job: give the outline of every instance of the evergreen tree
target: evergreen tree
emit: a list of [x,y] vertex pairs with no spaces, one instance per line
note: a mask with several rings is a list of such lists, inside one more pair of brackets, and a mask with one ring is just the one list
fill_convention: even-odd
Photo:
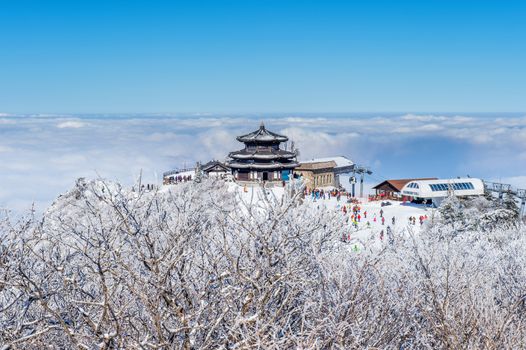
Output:
[[497,198],[495,197],[491,191],[489,191],[485,186],[484,191],[484,197],[487,201],[492,203],[497,204],[498,202]]
[[520,214],[520,210],[515,197],[509,190],[505,195],[502,203],[502,207],[510,212],[510,216],[515,220],[518,220]]
[[439,211],[441,215],[441,218],[444,223],[453,225],[456,223],[463,223],[464,221],[462,206],[460,202],[456,196],[451,194],[446,198],[444,199],[439,208]]

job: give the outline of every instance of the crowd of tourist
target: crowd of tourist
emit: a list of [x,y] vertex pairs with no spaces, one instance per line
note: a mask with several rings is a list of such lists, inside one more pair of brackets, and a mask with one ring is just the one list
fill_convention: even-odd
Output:
[[[309,197],[314,201],[321,200],[329,200],[334,197],[339,202],[343,196],[346,202],[337,205],[338,210],[341,210],[342,214],[347,216],[350,226],[354,228],[354,232],[363,229],[369,229],[377,223],[387,228],[380,230],[377,237],[383,242],[386,236],[388,242],[394,242],[393,229],[397,223],[397,218],[394,216],[386,217],[383,206],[377,211],[368,213],[367,209],[363,209],[358,199],[353,198],[348,192],[342,191],[335,189],[331,190],[317,189],[305,189],[304,193],[306,198]],[[410,225],[416,225],[417,220],[421,227],[428,218],[427,215],[420,215],[419,217],[411,216],[407,219]],[[352,234],[350,232],[342,235],[342,240],[350,243]],[[355,244],[353,250],[360,249]],[[368,211],[373,211],[370,207]]]
[[314,189],[305,188],[304,193],[305,197],[310,197],[314,200],[326,199],[330,200],[332,198],[336,198],[337,201],[340,201],[342,197],[347,200],[351,199],[351,195],[347,192],[342,190],[335,189],[331,190],[327,190],[314,188]]

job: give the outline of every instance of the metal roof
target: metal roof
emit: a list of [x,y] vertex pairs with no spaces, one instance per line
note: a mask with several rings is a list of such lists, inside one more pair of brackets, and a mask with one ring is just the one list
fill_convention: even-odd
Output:
[[302,162],[298,168],[296,168],[297,171],[306,170],[304,171],[313,170],[328,169],[332,169],[336,167],[336,163],[333,161],[328,161],[326,162],[314,162],[306,163]]
[[[484,192],[484,184],[481,179],[473,178],[455,178],[452,179],[417,180],[407,183],[402,189],[401,193],[404,195],[421,198],[439,198],[448,196],[449,192],[459,196],[476,195],[482,195]],[[469,184],[469,186],[465,186],[465,184]]]
[[343,156],[337,156],[333,157],[317,158],[314,159],[302,161],[300,162],[301,164],[318,163],[334,162],[336,164],[335,167],[336,168],[353,166],[354,164],[352,161],[347,158]]
[[401,192],[402,188],[408,183],[413,181],[430,180],[435,180],[438,178],[412,178],[408,179],[394,179],[386,180],[371,188],[376,189],[378,189],[385,184],[388,184],[399,192]]

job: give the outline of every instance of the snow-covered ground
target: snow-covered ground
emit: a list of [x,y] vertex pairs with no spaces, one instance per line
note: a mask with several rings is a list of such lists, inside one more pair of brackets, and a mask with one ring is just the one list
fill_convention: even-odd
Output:
[[[387,242],[387,229],[390,228],[395,235],[404,235],[410,232],[417,233],[420,231],[421,227],[419,220],[420,216],[427,216],[429,220],[434,214],[435,209],[420,205],[395,201],[384,201],[392,204],[381,207],[381,201],[374,201],[370,202],[365,198],[361,199],[359,204],[352,204],[348,203],[342,198],[339,202],[333,197],[330,199],[320,199],[314,200],[308,196],[308,201],[313,205],[323,205],[328,208],[340,211],[344,215],[348,216],[348,226],[347,237],[351,239],[351,243],[354,241],[359,241],[361,246],[367,241],[373,240],[376,243]],[[354,218],[352,210],[354,206],[360,207],[359,215],[361,219]],[[409,220],[410,216],[416,218],[416,224],[413,225]],[[346,205],[347,213],[345,214],[342,207]],[[384,232],[383,240],[379,238],[382,231]],[[382,225],[381,210],[385,221]],[[353,220],[356,221],[356,227],[353,227]]]
[[[427,220],[431,220],[435,214],[436,209],[431,208],[424,205],[420,205],[395,201],[384,201],[392,204],[381,207],[381,201],[375,201],[369,202],[367,198],[361,198],[359,204],[360,210],[359,215],[361,216],[360,220],[356,219],[356,226],[353,226],[352,209],[356,204],[347,203],[347,199],[342,197],[339,201],[334,197],[323,199],[317,199],[307,196],[304,204],[322,208],[322,207],[340,212],[348,218],[346,226],[345,233],[350,240],[352,247],[361,249],[367,244],[371,244],[371,241],[378,246],[387,241],[387,234],[388,226],[394,235],[405,235],[410,232],[417,233],[420,231],[421,227],[419,220],[420,216],[427,216]],[[259,187],[249,187],[245,188],[234,183],[230,183],[230,190],[239,194],[241,199],[247,203],[255,203],[260,201],[264,195],[263,190]],[[285,191],[284,187],[273,187],[267,189],[267,196],[275,196],[277,199],[284,195]],[[416,217],[416,224],[410,224],[409,217]],[[385,220],[383,225],[380,213],[382,209]],[[382,230],[384,233],[383,241],[380,237]],[[343,206],[346,206],[347,213],[344,213]],[[357,247],[353,244],[358,244]],[[320,209],[320,216],[322,212]]]

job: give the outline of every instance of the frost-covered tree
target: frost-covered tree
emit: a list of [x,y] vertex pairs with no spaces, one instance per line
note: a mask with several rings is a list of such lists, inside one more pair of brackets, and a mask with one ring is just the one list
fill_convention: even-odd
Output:
[[451,194],[442,201],[438,210],[440,214],[440,222],[444,225],[450,225],[459,228],[463,228],[465,219],[464,215],[463,206],[459,199],[453,194]]
[[511,216],[517,220],[519,219],[520,211],[517,201],[517,200],[513,194],[509,191],[505,194],[502,204],[503,209],[505,209],[509,211]]
[[478,197],[474,197],[458,198],[454,196],[450,196],[443,201],[439,209],[440,218],[439,222],[441,225],[448,224],[456,229],[456,231],[477,230],[485,232],[500,229],[512,228],[517,226],[519,222],[519,211],[515,198],[510,194],[506,195],[502,203],[490,194]]
[[[30,215],[15,222],[3,217],[0,224],[0,349],[95,348],[171,349],[290,348],[328,349],[373,348],[435,349],[526,348],[526,236],[523,228],[509,227],[483,232],[476,226],[467,226],[461,231],[447,221],[429,227],[419,234],[398,235],[391,243],[379,248],[365,241],[365,249],[357,253],[339,239],[346,228],[343,214],[300,199],[302,191],[288,191],[276,198],[270,190],[254,191],[252,197],[241,197],[229,185],[217,180],[204,179],[200,184],[190,183],[158,191],[133,191],[107,181],[79,181],[73,189],[61,196],[40,219]],[[451,208],[465,213],[466,207],[451,203]]]

